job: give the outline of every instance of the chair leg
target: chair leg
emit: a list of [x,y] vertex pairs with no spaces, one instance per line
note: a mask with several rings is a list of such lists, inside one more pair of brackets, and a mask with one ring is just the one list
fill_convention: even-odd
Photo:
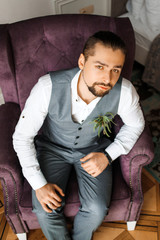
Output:
[[134,221],[130,221],[128,222],[127,223],[127,227],[128,231],[132,231],[135,230],[136,224],[138,222]]
[[19,240],[27,240],[27,234],[25,233],[18,233],[20,234],[16,234]]

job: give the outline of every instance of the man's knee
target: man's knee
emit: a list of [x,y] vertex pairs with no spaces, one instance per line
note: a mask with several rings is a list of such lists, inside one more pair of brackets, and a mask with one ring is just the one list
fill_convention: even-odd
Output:
[[90,202],[87,207],[83,207],[83,205],[81,210],[84,214],[84,212],[90,216],[91,218],[94,217],[92,218],[96,220],[94,221],[103,221],[104,217],[106,216],[108,212],[108,208],[105,203],[98,202],[94,201],[95,202]]
[[[41,204],[40,203],[37,198],[34,190],[32,190],[32,209],[33,207],[32,212],[33,212],[37,214],[45,215],[49,215],[43,208]],[[65,198],[62,198],[61,206],[56,209],[57,210],[52,210],[51,216],[52,214],[55,215],[63,213],[64,208],[65,204]]]
[[107,215],[108,209],[106,206],[106,204],[98,203],[99,202],[94,202],[90,204],[89,209],[90,214],[92,214],[96,216],[98,216],[102,218],[106,217],[104,216]]

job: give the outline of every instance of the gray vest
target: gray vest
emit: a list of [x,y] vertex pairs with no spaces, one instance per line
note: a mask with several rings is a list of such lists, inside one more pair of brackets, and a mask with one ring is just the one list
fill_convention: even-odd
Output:
[[121,88],[122,78],[120,77],[118,81],[111,91],[106,95],[99,101],[94,109],[84,122],[81,124],[73,121],[71,113],[71,82],[76,73],[79,71],[79,68],[73,68],[75,69],[61,71],[51,72],[50,73],[52,84],[52,90],[50,102],[47,116],[45,120],[42,128],[42,132],[41,141],[43,141],[43,144],[48,143],[52,144],[53,147],[60,148],[65,150],[69,149],[73,151],[79,151],[85,154],[92,151],[102,151],[112,142],[106,137],[102,133],[100,139],[98,136],[98,129],[95,131],[93,130],[94,124],[90,122],[92,121],[100,115],[104,115],[108,112],[112,112],[115,116],[117,113],[119,103]]

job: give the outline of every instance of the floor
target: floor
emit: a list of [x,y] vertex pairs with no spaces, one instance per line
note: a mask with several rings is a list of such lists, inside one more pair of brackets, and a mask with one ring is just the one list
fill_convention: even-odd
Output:
[[[143,188],[144,196],[144,202],[141,213],[140,218],[138,222],[135,230],[128,232],[126,226],[125,222],[107,223],[103,223],[97,230],[94,234],[93,240],[160,240],[160,186],[156,180],[145,170],[143,170],[142,179]],[[0,193],[0,200],[1,198],[0,205],[0,240],[17,240],[16,235],[12,231],[5,219],[3,211],[4,211],[3,206],[3,198],[1,190]],[[29,232],[28,236],[28,240],[46,240],[46,239],[40,229],[34,230]]]

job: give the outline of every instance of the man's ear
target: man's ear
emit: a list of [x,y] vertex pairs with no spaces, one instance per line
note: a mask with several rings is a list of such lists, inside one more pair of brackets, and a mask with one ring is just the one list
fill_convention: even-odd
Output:
[[79,58],[78,61],[78,65],[81,70],[83,70],[85,63],[85,58],[83,54],[81,53]]

